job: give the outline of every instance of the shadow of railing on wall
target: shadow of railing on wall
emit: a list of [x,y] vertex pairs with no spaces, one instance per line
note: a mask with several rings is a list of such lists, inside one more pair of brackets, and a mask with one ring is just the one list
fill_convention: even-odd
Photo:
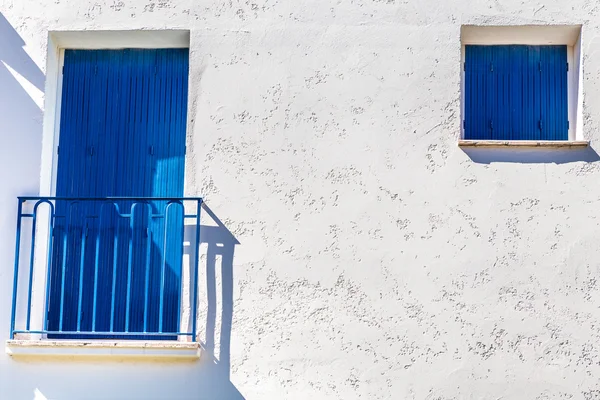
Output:
[[[209,207],[203,202],[202,207],[202,224],[200,230],[200,246],[206,245],[206,261],[202,260],[200,266],[200,274],[205,274],[206,280],[206,314],[205,337],[201,342],[202,350],[201,362],[205,381],[204,386],[208,393],[201,394],[212,400],[244,400],[244,398],[230,380],[230,353],[233,316],[233,264],[235,249],[240,243],[230,231]],[[217,258],[221,258],[221,291],[220,295],[221,315],[220,335],[217,342],[215,335],[217,319],[217,301],[219,294],[217,290]],[[186,242],[195,243],[195,233],[194,226],[186,226],[185,238]],[[185,252],[191,261],[195,258],[194,248],[190,245]],[[207,216],[215,225],[206,225]],[[215,352],[218,342],[218,355]]]

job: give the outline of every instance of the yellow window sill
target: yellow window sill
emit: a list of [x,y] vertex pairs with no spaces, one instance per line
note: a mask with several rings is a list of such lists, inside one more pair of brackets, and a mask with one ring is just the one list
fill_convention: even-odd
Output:
[[506,141],[502,140],[459,140],[457,144],[461,147],[521,147],[552,148],[580,148],[589,146],[589,141],[546,141],[524,140],[510,140]]
[[103,357],[109,357],[122,359],[127,358],[137,358],[167,360],[199,360],[201,351],[199,343],[170,341],[111,341],[89,340],[7,340],[6,345],[6,353],[13,357]]

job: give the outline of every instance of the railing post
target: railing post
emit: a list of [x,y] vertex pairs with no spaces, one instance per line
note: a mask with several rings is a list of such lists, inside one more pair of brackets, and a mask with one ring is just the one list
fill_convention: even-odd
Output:
[[200,230],[200,219],[202,199],[197,200],[196,223],[196,232],[194,254],[194,268],[193,291],[192,318],[192,341],[195,342],[197,341],[196,335],[197,325],[197,312],[198,290],[199,261]]
[[39,200],[35,206],[33,210],[31,237],[30,261],[29,270],[28,297],[27,306],[26,329],[28,331],[30,330],[31,310],[32,297],[33,281],[34,269],[35,251],[36,235],[37,213],[37,209],[40,202]]
[[44,310],[43,331],[47,331],[48,327],[48,313],[50,296],[51,286],[52,255],[53,253],[54,223],[55,210],[55,206],[50,202],[50,214],[49,227],[48,246],[47,251],[46,280],[45,297]]
[[67,261],[68,243],[69,237],[71,230],[71,222],[72,208],[74,204],[78,204],[78,201],[69,201],[66,208],[65,223],[65,233],[63,239],[63,251],[62,255],[61,278],[60,305],[59,316],[59,331],[62,332],[63,330],[64,305],[65,291],[65,278],[67,265]]
[[125,329],[126,334],[129,332],[130,318],[131,286],[132,282],[133,247],[134,227],[134,215],[136,207],[139,203],[133,201],[130,211],[130,219],[129,242],[129,248],[127,274],[126,291]]
[[15,256],[14,273],[13,290],[13,294],[11,314],[11,318],[10,339],[14,339],[15,322],[16,314],[17,293],[18,281],[18,273],[20,253],[20,246],[21,224],[22,206],[23,202],[20,198],[18,201],[17,223],[16,228],[16,241]]

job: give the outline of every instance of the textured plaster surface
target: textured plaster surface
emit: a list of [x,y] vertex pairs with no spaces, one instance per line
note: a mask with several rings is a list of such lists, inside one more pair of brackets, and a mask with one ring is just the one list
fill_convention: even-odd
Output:
[[[190,29],[191,35],[190,99],[187,194],[202,196],[239,242],[233,259],[231,340],[225,352],[218,351],[230,323],[216,312],[215,355],[195,364],[120,363],[16,361],[0,353],[0,399],[401,399],[600,399],[600,276],[598,212],[600,208],[600,164],[594,148],[600,137],[600,5],[597,1],[321,0],[282,1],[278,0],[0,0],[0,12],[14,30],[9,43],[0,36],[0,84],[10,82],[10,91],[0,86],[0,115],[2,188],[0,201],[0,340],[8,339],[16,195],[38,193],[40,171],[42,95],[35,66],[44,74],[48,30],[159,29]],[[456,145],[460,130],[461,24],[560,24],[583,24],[584,137],[592,142],[590,149],[461,149]],[[207,329],[206,288],[201,287],[199,327]]]

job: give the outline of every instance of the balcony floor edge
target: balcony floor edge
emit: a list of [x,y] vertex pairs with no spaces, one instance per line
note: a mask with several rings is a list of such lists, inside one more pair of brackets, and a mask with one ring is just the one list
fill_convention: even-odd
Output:
[[179,361],[196,361],[200,359],[201,351],[199,343],[195,342],[160,341],[113,341],[91,340],[7,340],[5,344],[6,353],[13,357],[37,357],[52,358],[56,357],[81,358],[95,358],[99,357],[115,359],[140,359],[162,361],[160,360]]

